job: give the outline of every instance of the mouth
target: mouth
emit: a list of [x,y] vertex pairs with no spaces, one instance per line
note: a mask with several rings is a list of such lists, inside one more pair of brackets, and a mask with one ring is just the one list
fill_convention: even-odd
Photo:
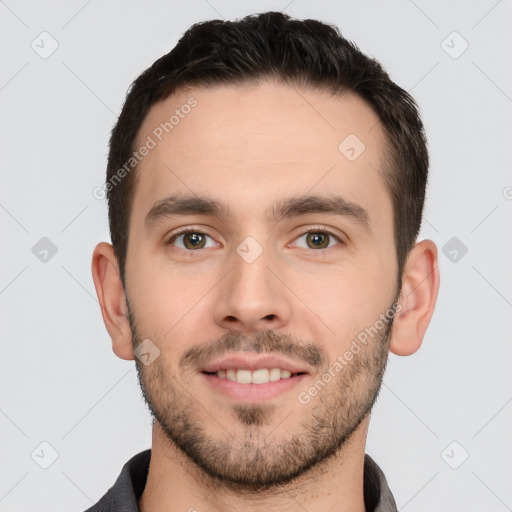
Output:
[[229,398],[244,402],[259,402],[269,400],[296,387],[299,383],[309,375],[308,370],[280,357],[267,355],[249,358],[238,355],[209,363],[201,371],[202,376],[215,392],[220,393]]
[[271,382],[276,382],[281,380],[288,379],[301,375],[305,375],[307,372],[299,372],[293,373],[288,370],[279,368],[261,368],[253,371],[245,369],[227,368],[229,369],[221,369],[215,372],[209,372],[203,371],[202,373],[206,375],[214,376],[220,379],[226,379],[232,382],[236,382],[240,384],[249,384],[262,385]]

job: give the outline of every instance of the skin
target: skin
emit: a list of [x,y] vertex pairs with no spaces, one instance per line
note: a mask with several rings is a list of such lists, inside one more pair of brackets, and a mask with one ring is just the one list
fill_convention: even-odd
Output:
[[[429,240],[418,241],[409,254],[402,278],[402,290],[396,290],[397,262],[393,236],[392,202],[381,173],[385,144],[379,119],[366,103],[354,95],[337,96],[275,83],[184,90],[153,106],[137,137],[140,143],[192,96],[199,104],[141,161],[131,216],[126,272],[126,290],[121,282],[118,265],[110,244],[100,242],[93,253],[92,272],[103,316],[116,356],[128,360],[135,359],[133,345],[148,337],[160,349],[160,356],[149,367],[138,363],[139,375],[150,409],[161,417],[153,425],[152,455],[147,484],[139,503],[140,510],[154,512],[196,509],[202,512],[241,510],[297,510],[297,501],[310,512],[325,510],[363,511],[363,466],[369,415],[367,410],[378,391],[388,349],[399,355],[411,355],[420,347],[435,306],[439,285],[436,244]],[[268,332],[278,335],[272,348],[278,349],[285,339],[318,349],[319,365],[308,365],[297,348],[297,360],[311,372],[296,387],[261,404],[238,403],[210,388],[194,364],[180,365],[180,358],[194,346],[204,355],[209,347],[222,356],[226,333],[236,333],[237,348],[255,349]],[[318,419],[341,422],[322,433],[338,436],[339,446],[331,456],[292,478],[289,474],[282,485],[257,488],[251,478],[266,476],[247,473],[238,483],[226,477],[248,466],[243,462],[258,454],[268,467],[291,462],[281,450],[291,438],[302,444]],[[316,212],[273,221],[266,214],[277,201],[313,194],[320,197],[337,194],[367,210],[371,231],[367,231],[352,217]],[[398,297],[399,309],[388,335],[376,337],[308,404],[299,403],[298,394],[308,389],[365,328],[372,326]],[[228,203],[232,217],[200,214],[174,216],[148,227],[144,219],[157,201],[174,194],[195,194]],[[207,473],[172,440],[168,429],[177,427],[176,411],[183,411],[200,429],[196,432],[204,454],[222,445],[224,480]],[[167,243],[183,227],[209,235],[207,247],[197,250],[183,249],[184,238]],[[348,134],[356,134],[367,148],[355,161],[349,161],[337,148]],[[249,264],[235,250],[250,235],[262,248],[262,254]],[[324,249],[311,248],[305,235],[322,227],[335,235]],[[311,454],[295,452],[304,458]]]

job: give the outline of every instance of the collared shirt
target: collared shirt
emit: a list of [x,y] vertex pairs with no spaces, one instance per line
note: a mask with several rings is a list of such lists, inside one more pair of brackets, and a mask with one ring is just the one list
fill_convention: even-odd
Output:
[[[139,512],[138,501],[143,492],[147,479],[151,454],[151,448],[133,456],[124,466],[115,483],[97,503],[84,512]],[[364,468],[364,497],[366,512],[397,512],[395,501],[386,481],[384,474],[370,456],[366,454]]]

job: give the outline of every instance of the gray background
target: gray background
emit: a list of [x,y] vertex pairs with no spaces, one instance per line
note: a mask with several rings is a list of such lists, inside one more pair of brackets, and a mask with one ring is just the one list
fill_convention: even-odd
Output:
[[365,52],[377,57],[401,86],[410,91],[419,103],[428,134],[432,163],[424,226],[420,238],[433,238],[440,250],[441,287],[437,308],[422,347],[413,357],[391,357],[383,389],[372,418],[367,450],[384,469],[400,511],[512,511],[512,427],[511,347],[512,277],[510,272],[512,219],[511,129],[512,105],[512,1],[506,0],[431,2],[423,0],[373,2],[277,1],[241,2],[214,0],[171,2],[100,1],[38,2],[0,0],[1,76],[0,80],[1,160],[0,218],[2,238],[0,286],[1,347],[0,396],[0,511],[82,511],[100,498],[132,455],[151,446],[150,420],[137,385],[135,363],[117,359],[102,321],[90,272],[91,255],[96,242],[109,239],[106,204],[92,195],[104,178],[108,137],[132,79],[171,47],[193,22],[214,18],[231,18],[268,10],[281,10],[300,18],[311,17],[334,23]]

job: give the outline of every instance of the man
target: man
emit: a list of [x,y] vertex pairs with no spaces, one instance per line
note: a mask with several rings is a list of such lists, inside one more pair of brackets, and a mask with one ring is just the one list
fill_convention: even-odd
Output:
[[413,354],[420,346],[435,306],[439,284],[436,246],[430,239],[417,242],[427,182],[428,157],[423,129],[413,98],[392,82],[377,62],[365,56],[334,28],[313,20],[294,20],[280,13],[271,12],[233,22],[213,21],[194,25],[171,52],[157,61],[133,83],[111,138],[106,187],[112,244],[100,243],[94,251],[92,270],[103,317],[117,357],[136,360],[142,392],[153,417],[152,448],[133,457],[124,467],[116,483],[91,511],[280,511],[285,510],[392,511],[397,509],[381,469],[364,451],[371,409],[379,392],[389,350],[398,355]]

